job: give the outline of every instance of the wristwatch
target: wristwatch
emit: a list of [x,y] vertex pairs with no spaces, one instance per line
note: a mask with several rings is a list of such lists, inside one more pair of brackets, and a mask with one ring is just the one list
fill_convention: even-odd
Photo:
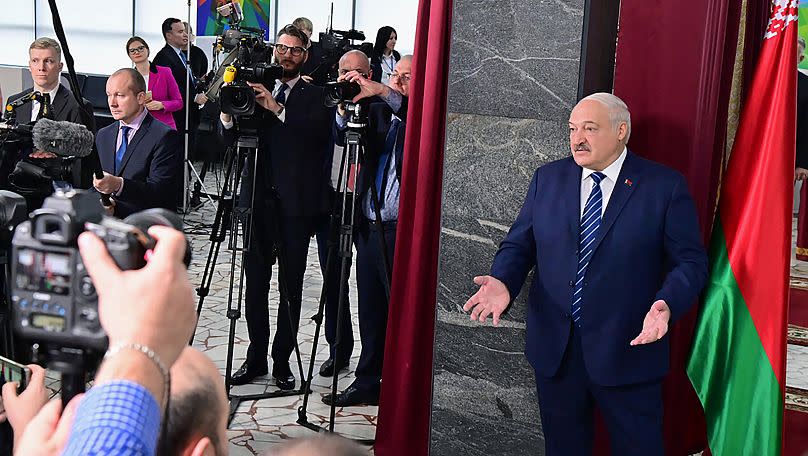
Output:
[[284,105],[280,105],[280,109],[276,112],[273,113],[277,116],[280,116],[283,112],[285,108],[285,106]]

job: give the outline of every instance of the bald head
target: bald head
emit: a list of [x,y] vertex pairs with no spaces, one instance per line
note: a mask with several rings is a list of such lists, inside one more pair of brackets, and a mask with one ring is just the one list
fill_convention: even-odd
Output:
[[369,79],[371,76],[370,65],[370,61],[366,54],[358,50],[350,50],[343,55],[340,59],[339,64],[340,73],[343,74],[355,70],[366,75]]
[[217,456],[227,455],[227,441],[226,432],[228,409],[227,398],[222,377],[213,362],[203,353],[193,347],[186,347],[171,369],[171,390],[169,420],[167,425],[166,442],[161,442],[159,455],[171,455],[184,454],[185,449],[197,447],[212,449]]
[[319,456],[323,455],[336,456],[364,456],[368,454],[367,450],[356,444],[344,438],[333,436],[321,435],[307,438],[296,439],[289,442],[285,443],[267,454],[269,456]]

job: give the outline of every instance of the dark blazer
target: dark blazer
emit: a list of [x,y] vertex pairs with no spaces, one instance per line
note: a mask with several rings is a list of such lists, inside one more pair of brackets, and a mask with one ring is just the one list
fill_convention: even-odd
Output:
[[202,78],[208,71],[208,61],[207,57],[202,49],[194,45],[190,45],[190,65],[193,73],[196,78]]
[[[183,100],[185,103],[187,83],[186,85],[187,72],[186,68],[179,56],[172,47],[167,44],[154,56],[153,64],[170,68],[178,87]],[[183,107],[173,113],[177,129],[182,134],[185,129],[185,104]],[[193,114],[198,110],[192,109],[192,113],[190,117],[190,123],[194,126],[193,118]],[[192,86],[190,99],[192,104],[195,91]],[[193,103],[192,108],[197,106]]]
[[799,167],[808,169],[808,76],[798,70],[797,103],[797,127],[796,150],[796,167]]
[[[382,74],[383,70],[382,68],[381,55],[375,54],[371,60],[372,80],[377,82],[381,82]],[[393,55],[396,63],[401,60],[401,56],[399,52],[393,49]]]
[[[146,115],[141,126],[128,145],[127,150],[123,158],[121,168],[115,175],[125,178],[122,193],[114,197],[116,204],[115,216],[122,218],[144,209],[160,207],[172,210],[176,210],[176,197],[181,179],[182,151],[177,132],[150,115]],[[116,145],[120,121],[98,130],[96,142],[104,171],[114,173]]]
[[[333,154],[333,144],[331,140],[331,125],[334,111],[324,106],[324,92],[322,88],[308,83],[300,79],[291,90],[285,104],[286,117],[283,123],[273,114],[259,108],[255,115],[259,123],[259,143],[258,172],[256,177],[257,197],[268,197],[271,181],[279,198],[281,216],[317,216],[326,214],[329,209],[327,194],[330,171],[323,166],[329,154]],[[234,129],[222,131],[225,144],[231,144],[234,139]],[[243,184],[249,184],[249,179],[245,179]]]
[[[582,315],[580,331],[586,368],[592,381],[603,386],[623,385],[661,379],[668,370],[669,345],[667,336],[654,343],[632,347],[628,343],[641,332],[644,318],[654,301],[664,299],[672,311],[671,324],[688,311],[706,282],[707,262],[699,231],[695,207],[683,176],[666,167],[628,152],[594,243],[593,254],[584,279]],[[540,167],[533,176],[523,207],[496,255],[490,273],[505,283],[513,300],[517,296],[529,271],[535,267],[536,271],[528,300],[526,356],[539,375],[551,377],[556,374],[567,346],[571,325],[570,313],[578,264],[581,169],[570,157]]]

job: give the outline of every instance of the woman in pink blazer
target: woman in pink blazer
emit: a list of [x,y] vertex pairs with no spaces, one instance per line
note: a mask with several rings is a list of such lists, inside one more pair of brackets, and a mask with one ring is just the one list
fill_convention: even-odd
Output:
[[134,36],[127,41],[126,47],[128,55],[138,72],[143,76],[148,88],[146,107],[152,116],[176,130],[176,125],[172,113],[182,109],[183,101],[177,84],[169,68],[155,65],[149,61],[149,48],[144,39]]

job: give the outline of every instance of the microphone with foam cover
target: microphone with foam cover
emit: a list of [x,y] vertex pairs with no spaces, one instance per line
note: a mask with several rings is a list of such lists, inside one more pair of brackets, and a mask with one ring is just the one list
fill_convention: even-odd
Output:
[[94,135],[83,125],[65,121],[55,121],[44,118],[37,121],[33,128],[33,142],[35,150],[53,153],[58,156],[67,157],[71,156],[80,157],[85,157],[91,154],[94,141]]

